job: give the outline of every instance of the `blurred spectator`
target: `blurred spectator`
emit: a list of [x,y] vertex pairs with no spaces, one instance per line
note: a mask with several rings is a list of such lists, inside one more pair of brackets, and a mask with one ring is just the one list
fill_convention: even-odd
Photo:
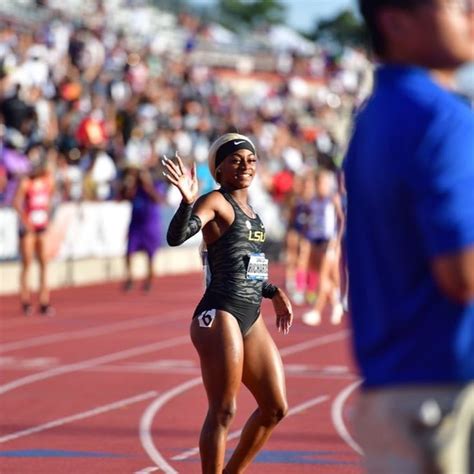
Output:
[[255,31],[242,38],[216,25],[204,25],[199,18],[187,14],[177,17],[150,6],[150,2],[75,2],[74,7],[68,2],[44,2],[29,24],[21,15],[22,8],[38,8],[33,0],[12,0],[19,13],[14,21],[6,22],[0,15],[0,120],[6,128],[0,163],[5,170],[7,183],[2,194],[3,203],[9,204],[19,180],[29,169],[24,153],[28,144],[38,141],[55,146],[59,153],[55,163],[56,202],[81,199],[99,201],[116,198],[123,184],[122,166],[151,166],[158,157],[178,150],[182,157],[195,160],[201,192],[209,192],[215,186],[206,164],[209,145],[217,136],[232,129],[250,135],[259,150],[260,178],[251,192],[254,201],[274,227],[267,235],[283,239],[280,214],[288,218],[284,209],[294,173],[334,157],[344,140],[358,90],[354,81],[368,65],[363,53],[348,50],[341,61],[328,61],[330,50],[308,44],[299,54],[276,49]]
[[26,317],[32,314],[31,292],[29,286],[29,275],[32,262],[36,254],[39,264],[40,277],[39,294],[40,315],[49,316],[53,314],[53,310],[50,304],[50,298],[47,277],[47,266],[48,262],[46,233],[49,225],[54,187],[54,180],[48,168],[47,156],[42,145],[38,143],[28,147],[27,156],[30,163],[30,173],[20,181],[13,202],[20,219],[20,250],[22,265],[20,277],[20,296],[23,313]]
[[160,180],[153,180],[152,176],[146,168],[134,165],[129,165],[125,171],[121,192],[121,197],[131,201],[132,207],[132,213],[128,233],[128,240],[125,260],[126,266],[126,280],[123,287],[125,291],[131,290],[133,284],[132,265],[132,256],[137,252],[144,251],[147,257],[147,274],[143,286],[144,291],[150,291],[153,278],[153,256],[162,244],[161,237],[161,214],[159,204],[163,202],[165,194],[165,183]]
[[[360,7],[367,24],[375,52],[380,60],[373,94],[358,114],[344,165],[344,175],[347,192],[347,230],[346,235],[349,278],[349,305],[355,354],[363,379],[362,389],[356,406],[354,421],[368,473],[469,473],[474,467],[474,114],[466,103],[446,88],[445,79],[461,65],[474,59],[472,37],[473,1],[385,1],[359,0]],[[442,85],[432,70],[444,71]]]

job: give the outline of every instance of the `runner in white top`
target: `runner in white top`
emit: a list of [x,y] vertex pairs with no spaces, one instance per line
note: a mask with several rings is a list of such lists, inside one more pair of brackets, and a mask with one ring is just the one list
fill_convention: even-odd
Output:
[[303,322],[309,325],[318,325],[321,320],[321,314],[329,301],[332,307],[331,320],[332,324],[339,324],[343,313],[343,309],[340,300],[338,263],[340,251],[340,233],[343,227],[342,223],[344,218],[340,198],[335,187],[334,175],[329,170],[321,170],[316,173],[316,195],[310,205],[310,211],[309,224],[306,235],[311,244],[311,253],[309,267],[315,270],[319,276],[318,295],[314,308],[310,311],[304,313],[302,318]]

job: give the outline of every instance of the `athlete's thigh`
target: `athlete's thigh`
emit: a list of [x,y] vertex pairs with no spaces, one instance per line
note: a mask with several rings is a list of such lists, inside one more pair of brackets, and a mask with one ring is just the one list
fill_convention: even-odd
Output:
[[295,230],[290,228],[287,232],[286,239],[286,248],[287,252],[292,254],[292,255],[296,253],[298,246],[298,234]]
[[20,239],[20,250],[21,256],[23,263],[27,264],[31,262],[33,258],[34,254],[34,237],[33,233],[27,231]]
[[42,233],[37,233],[35,236],[35,248],[37,257],[41,264],[45,264],[47,259],[47,243],[46,232],[40,232]]
[[324,257],[326,250],[326,245],[324,244],[311,244],[310,258],[311,266],[311,267],[319,272],[321,271],[321,268],[323,263]]
[[301,236],[300,235],[299,241],[298,258],[299,266],[304,268],[308,267],[311,254],[311,245],[310,241],[305,238]]
[[200,324],[198,317],[193,319],[190,330],[192,341],[200,357],[201,369],[204,384],[210,402],[219,402],[233,398],[239,389],[242,378],[243,356],[243,342],[239,326],[236,319],[229,313],[217,310],[211,325]]
[[281,358],[277,348],[268,330],[261,315],[244,338],[244,356],[243,381],[246,386],[255,397],[259,405],[264,405],[272,402],[276,402],[280,404],[286,404],[286,398],[285,379],[283,366]]
[[321,256],[320,271],[321,278],[331,279],[333,271],[335,265],[337,265],[336,254],[334,250],[331,246],[327,245],[324,250]]

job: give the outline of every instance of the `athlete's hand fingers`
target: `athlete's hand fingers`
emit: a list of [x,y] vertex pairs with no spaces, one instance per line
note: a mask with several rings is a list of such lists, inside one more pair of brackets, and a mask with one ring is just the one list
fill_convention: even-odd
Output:
[[176,186],[178,186],[178,181],[173,177],[169,174],[165,172],[162,172],[163,176],[171,183]]
[[284,334],[288,334],[289,332],[289,330],[292,324],[293,316],[292,311],[291,313],[290,311],[286,313],[283,320],[283,330]]
[[173,171],[176,176],[178,177],[183,174],[180,170],[179,166],[172,160],[166,157],[166,155],[163,155],[162,163],[164,167],[166,167],[169,171]]
[[173,160],[165,159],[161,161],[163,165],[166,169],[168,175],[172,176],[175,180],[179,181],[179,179],[183,176],[180,172],[178,167],[171,161]]
[[178,154],[177,150],[175,153],[175,156],[177,160],[179,170],[183,176],[185,173],[185,168],[183,163],[182,160]]

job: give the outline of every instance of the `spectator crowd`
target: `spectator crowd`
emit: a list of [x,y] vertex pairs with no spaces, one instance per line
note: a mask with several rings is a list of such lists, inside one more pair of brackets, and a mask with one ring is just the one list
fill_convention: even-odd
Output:
[[[219,134],[234,130],[252,137],[260,153],[262,189],[280,204],[291,190],[293,177],[317,166],[335,167],[343,149],[347,127],[367,62],[361,51],[346,49],[338,54],[317,46],[312,53],[272,49],[257,42],[243,52],[238,40],[226,45],[215,32],[220,30],[187,13],[175,16],[136,2],[97,2],[86,2],[88,9],[62,9],[53,2],[37,2],[30,5],[37,14],[23,19],[21,15],[1,14],[0,20],[0,205],[9,206],[20,178],[29,172],[29,152],[39,145],[56,182],[55,204],[70,200],[109,200],[119,198],[124,178],[129,168],[148,168],[156,180],[161,179],[160,157],[178,152],[183,157],[197,161],[201,192],[208,192],[214,185],[206,164],[209,145]],[[129,16],[129,24],[136,24],[148,10],[157,18],[165,18],[174,41],[160,31],[137,34],[135,29],[125,28],[111,19]],[[218,60],[205,62],[207,47],[224,55],[236,55],[235,67],[220,64]],[[265,71],[259,70],[258,58],[264,56],[271,59]],[[113,16],[109,10],[113,3],[115,10]]]

